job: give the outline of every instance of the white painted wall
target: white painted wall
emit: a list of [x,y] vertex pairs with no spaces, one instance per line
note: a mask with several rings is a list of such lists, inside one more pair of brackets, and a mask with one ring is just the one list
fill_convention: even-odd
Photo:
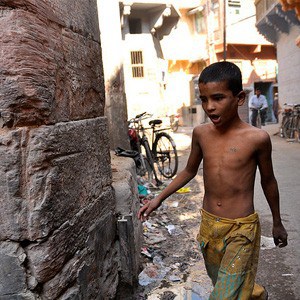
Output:
[[97,0],[98,11],[101,40],[101,46],[102,50],[103,62],[105,81],[108,81],[115,76],[117,71],[121,68],[123,59],[123,53],[119,50],[122,49],[122,39],[120,23],[119,2],[118,0],[112,0],[108,1],[104,0]]
[[255,14],[256,12],[255,6],[253,0],[242,0],[241,3],[241,7],[239,10],[239,14],[235,14],[236,8],[227,7],[226,16],[227,14],[226,23],[227,24],[226,31],[226,37],[227,43],[238,44],[255,44],[268,45],[270,44],[258,31],[255,26],[256,18]]
[[300,93],[299,89],[300,77],[300,48],[296,46],[295,42],[296,38],[300,35],[300,28],[295,26],[291,28],[291,29],[289,34],[281,34],[277,46],[278,72],[279,99],[281,105],[286,102],[291,103],[300,103]]
[[[163,110],[164,108],[164,104],[162,80],[162,72],[164,67],[156,52],[151,34],[127,34],[123,46],[125,55],[124,58],[124,73],[126,85],[125,88],[127,97],[128,117],[130,118],[135,116],[135,115],[146,111],[154,114]],[[130,51],[143,51],[144,78],[133,78],[132,75],[130,56]]]

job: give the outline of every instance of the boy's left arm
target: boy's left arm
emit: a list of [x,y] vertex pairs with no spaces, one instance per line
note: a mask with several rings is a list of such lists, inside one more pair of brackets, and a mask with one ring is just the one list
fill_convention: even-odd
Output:
[[261,177],[261,185],[270,208],[273,218],[273,229],[272,231],[275,245],[281,247],[285,247],[287,244],[287,233],[282,223],[280,212],[279,193],[277,181],[274,174],[271,155],[272,151],[272,147],[271,142],[269,135],[265,132],[263,132],[262,141],[260,144],[258,151],[258,166],[260,171]]

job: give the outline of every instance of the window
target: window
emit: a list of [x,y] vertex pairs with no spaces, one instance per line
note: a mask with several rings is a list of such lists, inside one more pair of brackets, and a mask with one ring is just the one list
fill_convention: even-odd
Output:
[[239,14],[240,12],[241,5],[241,1],[239,0],[228,0],[228,6],[231,13],[235,14]]
[[242,1],[238,0],[228,0],[228,6],[231,7],[235,8],[239,8],[241,7],[241,3],[240,2]]
[[135,18],[130,18],[129,21],[129,30],[130,34],[141,34],[142,32],[142,28],[141,19]]
[[140,78],[144,77],[144,72],[143,59],[143,55],[142,51],[131,51],[131,57],[132,73],[132,77],[135,78]]
[[204,33],[205,31],[206,26],[205,25],[205,20],[202,12],[197,12],[194,16],[195,31],[198,33]]
[[219,1],[217,0],[212,0],[211,4],[211,8],[213,13],[214,19],[214,31],[219,30],[220,28],[220,12]]

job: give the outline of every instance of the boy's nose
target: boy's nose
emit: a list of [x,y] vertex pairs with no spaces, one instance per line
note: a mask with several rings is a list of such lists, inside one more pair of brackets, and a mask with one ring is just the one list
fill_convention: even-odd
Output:
[[207,104],[207,110],[210,111],[211,111],[215,110],[215,106],[213,101],[208,101]]

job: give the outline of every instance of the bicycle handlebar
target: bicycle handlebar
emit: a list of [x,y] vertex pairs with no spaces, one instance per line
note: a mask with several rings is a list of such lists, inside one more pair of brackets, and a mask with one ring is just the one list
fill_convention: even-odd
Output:
[[129,125],[131,123],[139,123],[141,120],[149,118],[153,116],[152,114],[145,112],[143,112],[143,113],[136,115],[137,116],[133,118],[128,121]]
[[284,106],[297,107],[299,107],[300,105],[300,104],[294,103],[284,103]]
[[136,117],[134,118],[138,119],[145,115],[147,112],[143,112],[143,113],[136,115]]

